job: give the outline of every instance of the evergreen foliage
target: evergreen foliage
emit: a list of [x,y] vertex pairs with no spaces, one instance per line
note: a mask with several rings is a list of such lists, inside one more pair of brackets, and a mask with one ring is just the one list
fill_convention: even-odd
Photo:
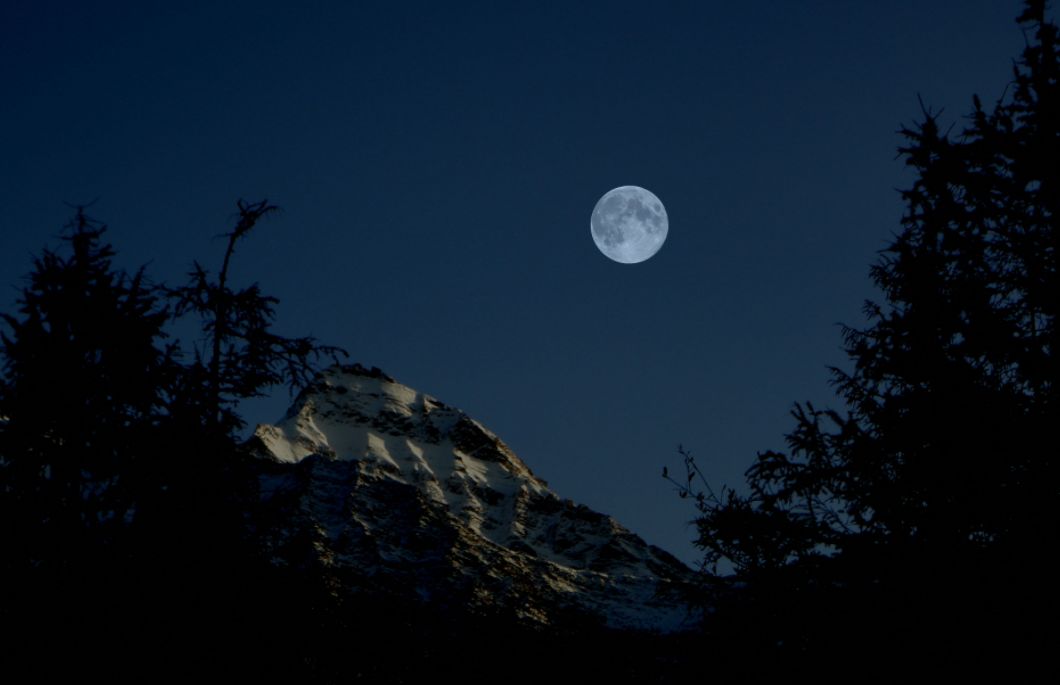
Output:
[[[1008,93],[989,110],[976,97],[966,125],[956,136],[941,126],[939,114],[924,109],[921,121],[900,131],[905,143],[898,150],[917,178],[901,195],[907,207],[901,229],[870,272],[886,303],[866,302],[867,327],[842,330],[852,369],[832,369],[834,387],[847,407],[844,412],[801,404],[794,408],[795,428],[787,437],[789,452],[761,452],[747,472],[748,493],[710,491],[692,457],[684,452],[688,480],[676,482],[682,495],[694,497],[699,509],[697,544],[704,550],[706,566],[717,572],[719,562],[729,562],[747,588],[728,615],[756,616],[759,633],[772,634],[787,652],[817,658],[841,645],[866,652],[921,638],[930,642],[1032,650],[1044,637],[1030,632],[1026,616],[1054,608],[1056,594],[1046,573],[1049,544],[1057,538],[1060,497],[1055,431],[1060,422],[1057,309],[1060,304],[1060,67],[1057,26],[1046,20],[1044,0],[1028,0],[1018,21],[1028,28],[1028,42]],[[836,635],[839,624],[854,632]]]
[[[257,521],[257,478],[242,447],[235,402],[286,382],[294,388],[309,378],[315,356],[342,352],[307,338],[286,338],[271,331],[276,299],[262,294],[257,285],[234,291],[226,282],[235,242],[246,236],[257,220],[274,206],[240,202],[238,226],[231,232],[218,282],[196,264],[191,283],[177,290],[149,282],[142,269],[131,275],[113,266],[114,249],[103,239],[105,228],[79,210],[63,236],[64,250],[45,250],[27,280],[16,315],[3,315],[0,387],[0,507],[4,579],[0,607],[5,624],[21,626],[9,645],[12,654],[46,659],[58,651],[73,662],[103,661],[111,674],[126,669],[139,680],[157,680],[160,674],[142,670],[148,664],[188,665],[206,657],[236,663],[238,638],[268,637],[257,632],[285,617],[307,618],[300,606],[267,596],[280,590],[293,599],[316,592],[311,580],[282,580],[261,556],[253,529]],[[169,325],[190,313],[198,316],[211,349],[185,358],[178,342],[166,339]]]
[[250,203],[239,201],[237,225],[225,236],[228,240],[222,264],[215,282],[208,272],[196,261],[187,285],[168,291],[175,303],[175,315],[193,314],[199,317],[209,352],[196,348],[193,361],[189,369],[189,377],[206,388],[205,409],[209,415],[208,420],[229,433],[242,427],[243,423],[234,409],[240,399],[263,396],[267,388],[284,384],[293,387],[303,386],[310,381],[314,371],[311,361],[323,355],[334,358],[345,353],[340,348],[320,345],[311,337],[287,338],[271,332],[277,299],[263,294],[257,283],[235,291],[229,285],[229,271],[237,243],[248,236],[262,218],[277,211],[277,207],[265,201]]
[[0,471],[3,517],[15,553],[3,556],[9,571],[61,566],[100,556],[99,550],[115,548],[128,527],[144,485],[143,478],[166,399],[165,391],[175,369],[170,347],[162,346],[169,312],[141,271],[129,275],[112,267],[113,248],[101,240],[104,228],[90,219],[79,209],[64,238],[70,256],[47,250],[37,259],[19,304],[20,317],[2,315],[10,331],[2,333],[3,382],[0,386]]

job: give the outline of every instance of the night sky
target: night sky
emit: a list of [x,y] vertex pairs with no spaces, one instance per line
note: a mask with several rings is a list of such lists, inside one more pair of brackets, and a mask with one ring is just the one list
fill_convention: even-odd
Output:
[[[959,127],[977,92],[988,105],[1001,96],[1023,44],[1016,0],[894,0],[890,2],[454,3],[96,3],[5,0],[0,9],[0,310],[11,311],[32,256],[56,240],[74,205],[95,201],[88,213],[107,224],[122,267],[146,264],[155,280],[178,283],[194,258],[216,271],[238,199],[269,199],[285,210],[264,222],[236,254],[235,286],[257,281],[280,301],[277,331],[343,346],[359,361],[463,409],[497,433],[558,493],[609,514],[654,543],[694,563],[692,510],[659,475],[664,464],[679,471],[678,442],[691,449],[714,484],[737,484],[757,451],[783,448],[794,400],[834,405],[826,367],[845,364],[838,323],[860,324],[863,299],[875,296],[867,269],[898,225],[903,208],[896,190],[912,182],[896,153],[898,127],[919,117],[917,95]],[[589,235],[590,213],[604,191],[629,183],[650,189],[664,202],[670,221],[669,239],[656,256],[642,264],[620,265],[600,255]],[[250,424],[278,419],[289,401],[285,392],[244,407]]]

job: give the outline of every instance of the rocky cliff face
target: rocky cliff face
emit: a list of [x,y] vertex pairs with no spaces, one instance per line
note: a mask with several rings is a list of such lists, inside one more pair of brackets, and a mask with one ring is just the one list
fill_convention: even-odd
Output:
[[692,573],[671,555],[646,543],[611,518],[556,495],[498,437],[463,412],[401,384],[377,370],[356,366],[332,367],[300,395],[280,424],[258,426],[251,444],[260,461],[263,496],[277,524],[265,533],[277,564],[307,564],[326,569],[335,593],[367,593],[430,603],[438,607],[489,614],[512,615],[527,623],[548,624],[569,620],[590,621],[611,627],[669,631],[691,624],[692,619],[677,593]]

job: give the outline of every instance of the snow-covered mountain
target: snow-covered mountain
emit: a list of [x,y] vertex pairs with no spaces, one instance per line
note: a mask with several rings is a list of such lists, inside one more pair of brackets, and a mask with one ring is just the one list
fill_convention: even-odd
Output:
[[310,563],[327,571],[337,593],[366,593],[425,601],[436,607],[512,616],[540,625],[585,619],[612,627],[672,631],[693,623],[679,596],[680,587],[691,580],[691,571],[667,552],[648,544],[613,519],[555,494],[494,434],[461,411],[403,385],[378,370],[356,366],[332,366],[300,395],[281,423],[258,426],[251,444],[261,463],[263,498],[282,523],[265,532],[277,564]]

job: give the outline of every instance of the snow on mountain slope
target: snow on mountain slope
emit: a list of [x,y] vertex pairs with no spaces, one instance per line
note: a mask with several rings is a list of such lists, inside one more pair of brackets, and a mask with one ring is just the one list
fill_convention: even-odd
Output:
[[378,370],[355,366],[332,367],[300,395],[279,425],[259,425],[251,442],[262,461],[262,495],[285,523],[267,534],[278,564],[308,557],[334,577],[337,592],[369,592],[417,598],[440,606],[481,612],[513,614],[524,621],[542,624],[587,617],[612,627],[673,631],[693,622],[676,591],[691,580],[691,571],[668,553],[648,544],[609,517],[557,496],[495,435],[461,411],[403,385]]

